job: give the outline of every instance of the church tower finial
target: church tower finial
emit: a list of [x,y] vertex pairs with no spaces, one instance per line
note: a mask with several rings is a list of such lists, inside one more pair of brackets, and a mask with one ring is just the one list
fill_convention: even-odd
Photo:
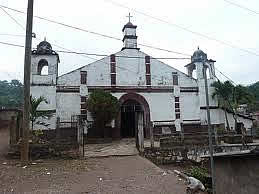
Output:
[[124,26],[122,30],[124,36],[123,39],[123,46],[122,50],[125,49],[138,49],[137,46],[137,41],[136,30],[137,26],[132,24],[131,21],[131,17],[134,17],[129,13],[127,17],[128,17],[128,23],[125,25]]
[[128,16],[125,17],[128,17],[129,21],[129,24],[131,22],[130,19],[132,17],[134,17],[130,15],[130,12]]

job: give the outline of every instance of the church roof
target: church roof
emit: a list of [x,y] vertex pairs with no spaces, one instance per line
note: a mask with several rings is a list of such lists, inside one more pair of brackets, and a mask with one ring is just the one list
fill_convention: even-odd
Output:
[[130,21],[126,24],[125,24],[122,30],[123,32],[125,29],[126,28],[137,28],[137,26],[132,24]]

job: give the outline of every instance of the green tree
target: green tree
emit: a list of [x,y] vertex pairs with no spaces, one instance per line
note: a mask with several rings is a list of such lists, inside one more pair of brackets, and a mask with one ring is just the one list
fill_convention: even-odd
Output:
[[[90,94],[90,96],[87,102],[87,106],[94,120],[94,126],[98,128],[98,130],[100,130],[104,130],[105,125],[115,119],[119,111],[119,103],[116,97],[112,96],[111,93],[106,92],[102,90],[96,90]],[[104,135],[104,131],[103,131],[103,133]]]
[[229,121],[228,122],[227,111],[229,109],[231,109],[231,101],[232,101],[234,85],[231,82],[227,81],[226,81],[223,83],[219,81],[212,83],[212,85],[211,86],[215,88],[214,93],[213,91],[212,98],[213,98],[217,97],[219,105],[219,106],[223,108],[225,116],[227,126],[227,130],[230,130]]
[[0,109],[1,107],[8,108],[19,108],[22,106],[23,102],[23,87],[22,83],[18,80],[12,80],[9,82],[6,80],[2,80],[4,81],[0,81]]
[[48,102],[45,97],[40,96],[42,97],[36,98],[31,96],[30,99],[30,115],[31,127],[33,131],[35,121],[39,118],[49,118],[54,114],[50,111],[39,111],[37,110],[39,106],[42,102],[48,103]]
[[248,86],[247,87],[248,91],[254,96],[254,102],[250,104],[249,103],[248,110],[250,112],[254,112],[259,111],[259,81],[255,83]]
[[253,104],[254,104],[255,100],[255,96],[249,91],[247,87],[240,85],[238,85],[234,87],[233,98],[234,99],[233,106],[236,112],[238,107],[238,106],[242,104],[248,104],[246,105]]
[[259,81],[255,83],[250,85],[247,87],[249,92],[255,96],[257,102],[258,100],[259,102]]
[[255,99],[253,95],[249,92],[248,88],[241,85],[237,85],[235,86],[229,81],[222,82],[218,81],[213,83],[211,86],[212,86],[216,89],[212,95],[213,99],[216,95],[218,97],[219,105],[224,109],[226,121],[227,123],[227,128],[229,131],[229,123],[227,117],[227,110],[231,110],[234,114],[235,126],[235,130],[237,130],[237,110],[239,106],[239,105],[244,104],[250,105],[254,103]]

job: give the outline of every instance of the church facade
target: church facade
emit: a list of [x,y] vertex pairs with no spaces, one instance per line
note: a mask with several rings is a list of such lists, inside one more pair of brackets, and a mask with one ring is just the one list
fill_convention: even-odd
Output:
[[[118,52],[63,75],[58,75],[59,54],[52,50],[51,44],[46,41],[41,42],[36,49],[32,53],[31,76],[31,92],[32,96],[37,97],[44,96],[48,102],[40,104],[39,110],[44,110],[53,111],[53,116],[49,119],[43,119],[44,122],[49,124],[44,128],[49,129],[55,129],[58,116],[62,122],[69,122],[73,116],[80,115],[89,122],[93,121],[90,114],[87,110],[86,103],[89,94],[95,90],[100,89],[109,92],[119,100],[121,108],[117,118],[111,123],[112,131],[112,137],[119,138],[136,136],[136,120],[135,113],[138,112],[142,113],[144,132],[145,136],[149,136],[149,128],[151,123],[153,124],[155,133],[171,133],[175,131],[193,132],[207,130],[208,124],[206,110],[205,79],[207,79],[208,84],[211,119],[212,126],[217,128],[226,126],[226,122],[223,110],[219,108],[217,100],[211,97],[214,90],[210,85],[217,80],[215,73],[214,60],[207,59],[207,55],[200,49],[194,52],[190,63],[186,65],[187,73],[184,73],[164,63],[141,51],[137,46],[137,37],[136,30],[137,26],[129,22],[123,27],[123,48]],[[244,116],[238,115],[238,122],[243,123],[245,128],[248,130],[252,128],[252,120]],[[228,113],[230,126],[234,128],[234,121],[233,114]],[[48,74],[43,76],[41,72],[44,66],[48,66]],[[204,65],[207,70],[208,78],[205,77],[203,71]],[[194,77],[194,69],[196,73]]]

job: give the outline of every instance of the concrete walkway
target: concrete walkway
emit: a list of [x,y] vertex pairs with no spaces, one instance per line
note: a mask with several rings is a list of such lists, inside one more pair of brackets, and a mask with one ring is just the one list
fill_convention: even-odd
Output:
[[111,142],[113,143],[94,144],[86,144],[85,147],[85,157],[87,158],[98,157],[117,156],[127,156],[138,155],[139,153],[137,149],[136,148],[135,139],[131,138],[133,139],[126,139],[115,141]]

